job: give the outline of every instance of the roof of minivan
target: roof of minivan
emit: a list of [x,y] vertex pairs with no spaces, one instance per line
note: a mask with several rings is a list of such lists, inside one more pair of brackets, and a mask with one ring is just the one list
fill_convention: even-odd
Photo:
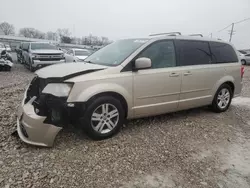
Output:
[[150,40],[154,40],[167,39],[174,39],[189,40],[205,41],[210,41],[217,42],[226,43],[232,45],[231,43],[221,40],[213,38],[205,37],[188,36],[183,35],[171,36],[166,35],[164,36],[160,36],[147,38]]

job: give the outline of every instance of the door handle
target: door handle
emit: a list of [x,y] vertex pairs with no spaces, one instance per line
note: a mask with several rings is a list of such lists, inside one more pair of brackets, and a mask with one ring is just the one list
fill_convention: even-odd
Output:
[[189,71],[187,72],[186,73],[185,71],[184,76],[192,75],[193,74]]
[[180,75],[178,73],[172,72],[174,73],[170,73],[169,77],[178,77]]

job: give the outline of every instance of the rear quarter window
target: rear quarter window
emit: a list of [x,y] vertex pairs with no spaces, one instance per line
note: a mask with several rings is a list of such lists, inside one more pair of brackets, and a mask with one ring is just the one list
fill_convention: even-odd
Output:
[[215,42],[209,42],[211,51],[212,59],[213,63],[227,63],[238,62],[238,58],[236,53],[234,49],[233,49],[231,45],[225,43]]

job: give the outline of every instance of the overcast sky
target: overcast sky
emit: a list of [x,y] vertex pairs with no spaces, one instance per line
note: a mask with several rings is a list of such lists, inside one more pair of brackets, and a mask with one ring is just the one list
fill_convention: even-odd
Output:
[[[212,32],[214,37],[219,37],[225,40],[229,40],[228,29],[218,33],[219,30],[234,22],[250,17],[250,0],[0,0],[1,4],[0,9],[0,22],[7,21],[15,26],[16,32],[23,27],[33,27],[44,32],[49,31],[55,31],[59,28],[69,28],[73,36],[79,37],[90,34],[100,36],[106,36],[113,40],[130,37],[144,37],[152,33],[180,31],[184,34],[195,33],[202,33],[207,36]],[[236,34],[233,37],[232,42],[239,48],[250,48],[250,19],[249,21],[235,25]]]

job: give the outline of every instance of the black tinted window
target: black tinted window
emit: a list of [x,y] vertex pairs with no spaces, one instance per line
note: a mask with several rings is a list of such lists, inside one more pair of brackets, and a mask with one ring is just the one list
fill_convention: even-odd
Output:
[[179,62],[180,66],[196,65],[205,64],[210,64],[211,60],[211,56],[209,48],[208,42],[200,41],[192,41],[178,40],[180,41],[176,41],[179,57]]
[[222,63],[237,62],[238,60],[237,56],[234,50],[231,45],[223,43],[217,42],[210,42],[210,46],[213,60],[214,63]]
[[176,66],[175,50],[173,41],[162,41],[154,43],[147,48],[140,54],[138,58],[141,57],[146,57],[151,59],[152,63],[152,68],[159,68],[172,67]]

